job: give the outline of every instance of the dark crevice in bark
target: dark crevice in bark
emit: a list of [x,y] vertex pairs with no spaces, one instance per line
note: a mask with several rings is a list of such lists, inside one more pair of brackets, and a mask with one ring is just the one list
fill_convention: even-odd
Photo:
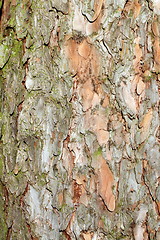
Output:
[[0,70],[4,68],[6,66],[10,59],[11,55],[10,53],[9,57],[5,63],[1,69],[0,67]]
[[102,42],[104,46],[107,50],[108,52],[112,57],[114,60],[114,57],[110,49],[107,44],[104,40],[103,38]]
[[37,240],[39,239],[32,236],[32,232],[30,224],[29,225],[26,221],[26,226],[28,230],[28,232],[30,236],[31,240]]
[[98,16],[96,19],[92,20],[89,19],[86,14],[81,11],[82,15],[86,18],[88,22],[93,23],[97,20]]
[[68,12],[65,12],[61,10],[56,8],[57,7],[51,7],[53,8],[48,11],[51,12],[55,12],[56,10],[57,13],[61,13],[63,15],[68,15]]
[[66,231],[67,230],[64,230],[59,232],[62,232],[63,234],[66,238],[66,240],[72,240],[70,236]]
[[148,5],[149,10],[153,12],[153,4],[150,0],[146,0]]
[[6,240],[10,240],[11,238],[12,231],[12,227],[13,226],[9,227],[7,233]]
[[22,209],[23,208],[25,204],[24,203],[24,198],[29,189],[29,183],[27,182],[25,189],[22,195],[21,196],[19,201],[20,205],[21,207],[22,205]]
[[3,10],[4,6],[4,1],[6,0],[2,0],[2,5],[0,9],[0,27],[2,23]]
[[152,201],[156,203],[155,200],[155,199],[151,192],[150,188],[146,182],[145,177],[146,170],[143,168],[143,172],[142,177],[143,182],[148,190],[149,196],[151,197]]

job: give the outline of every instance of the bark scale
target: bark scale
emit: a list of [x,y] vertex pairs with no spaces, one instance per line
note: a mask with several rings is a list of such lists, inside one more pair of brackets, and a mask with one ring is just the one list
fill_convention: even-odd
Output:
[[109,0],[82,1],[74,0],[52,0],[48,1],[38,0],[4,0],[0,2],[1,14],[1,41],[0,52],[1,102],[0,125],[1,129],[0,162],[1,171],[0,184],[0,197],[1,211],[0,222],[1,228],[0,233],[1,239],[37,239],[50,240],[67,239],[98,240],[102,239],[111,240],[119,239],[138,240],[160,239],[159,226],[160,198],[159,180],[158,117],[158,82],[160,75],[160,1],[120,0],[115,1]]

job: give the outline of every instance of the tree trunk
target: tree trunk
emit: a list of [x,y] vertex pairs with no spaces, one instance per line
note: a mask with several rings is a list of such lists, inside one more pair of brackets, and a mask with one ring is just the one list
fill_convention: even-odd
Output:
[[1,36],[0,57],[1,79],[0,126],[1,130],[0,161],[0,194],[0,239],[25,240],[31,239],[54,240],[106,240],[124,239],[129,240],[153,240],[160,239],[158,216],[160,212],[160,189],[158,185],[160,167],[158,160],[158,78],[160,78],[160,0],[93,0],[69,0],[0,0],[1,14]]

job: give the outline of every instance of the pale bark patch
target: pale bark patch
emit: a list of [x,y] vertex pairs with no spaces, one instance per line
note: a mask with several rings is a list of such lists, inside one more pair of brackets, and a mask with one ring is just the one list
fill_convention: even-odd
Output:
[[153,1],[154,11],[155,14],[160,15],[160,0],[151,0]]

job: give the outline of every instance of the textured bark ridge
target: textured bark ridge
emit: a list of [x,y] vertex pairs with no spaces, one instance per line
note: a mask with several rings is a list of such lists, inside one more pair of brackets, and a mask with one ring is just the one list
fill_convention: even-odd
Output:
[[[85,136],[86,131],[89,131],[96,136],[98,144],[102,147],[106,147],[109,139],[109,133],[107,130],[107,124],[108,119],[105,115],[104,108],[105,110],[106,106],[101,107],[102,103],[107,96],[103,90],[101,85],[102,85],[99,74],[100,74],[100,56],[93,45],[83,38],[72,39],[67,40],[66,47],[66,54],[69,59],[71,72],[75,73],[74,74],[74,88],[72,100],[73,108],[76,113],[76,115],[73,120],[74,127],[77,128],[75,122],[84,122],[82,127],[77,134],[84,134]],[[102,199],[109,210],[112,211],[115,209],[115,198],[112,192],[112,187],[114,180],[113,175],[108,167],[106,162],[101,154],[95,157],[92,161],[91,165],[93,165],[94,170],[97,175],[98,185],[98,189],[92,189],[92,191],[97,192],[102,198]],[[88,160],[83,153],[80,157],[79,154],[80,142],[77,147],[75,142],[70,144],[70,148],[73,145],[72,151],[76,154],[74,163],[79,166],[88,166]],[[79,106],[76,102],[80,102],[82,106],[82,111],[80,112]],[[82,147],[82,153],[85,148],[85,138],[84,143]],[[91,157],[94,152],[90,152]],[[93,163],[96,161],[98,163]],[[71,124],[72,127],[72,121]]]
[[133,240],[160,240],[160,227],[159,223],[160,205],[160,190],[159,185],[160,173],[158,135],[158,100],[158,81],[160,77],[160,0],[119,0],[115,1],[109,0],[69,0],[47,0],[5,0],[0,2],[1,17],[0,22],[1,31],[0,40],[0,97],[0,201],[0,239],[27,240],[116,240],[120,239]]

